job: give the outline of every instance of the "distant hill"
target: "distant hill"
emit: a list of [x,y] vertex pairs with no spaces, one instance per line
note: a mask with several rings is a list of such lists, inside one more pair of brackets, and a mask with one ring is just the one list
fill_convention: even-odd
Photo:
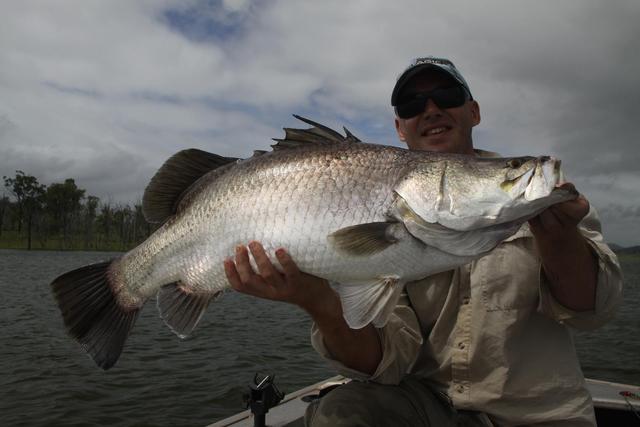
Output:
[[616,254],[640,254],[640,246],[623,247],[619,245],[613,243],[608,245]]

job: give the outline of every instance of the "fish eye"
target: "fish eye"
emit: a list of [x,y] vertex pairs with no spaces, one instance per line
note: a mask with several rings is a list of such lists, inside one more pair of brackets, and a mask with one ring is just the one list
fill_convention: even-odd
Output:
[[514,169],[518,168],[522,165],[522,161],[519,159],[510,159],[506,164],[507,167]]

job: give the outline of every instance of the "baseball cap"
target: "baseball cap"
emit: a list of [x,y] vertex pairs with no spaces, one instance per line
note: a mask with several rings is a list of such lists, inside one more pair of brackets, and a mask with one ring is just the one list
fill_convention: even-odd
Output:
[[430,69],[443,72],[462,85],[469,94],[470,98],[473,99],[470,90],[466,81],[451,61],[445,58],[439,58],[432,56],[415,58],[406,69],[398,77],[391,96],[391,105],[394,106],[398,105],[398,98],[403,88],[410,79],[419,73],[425,70]]

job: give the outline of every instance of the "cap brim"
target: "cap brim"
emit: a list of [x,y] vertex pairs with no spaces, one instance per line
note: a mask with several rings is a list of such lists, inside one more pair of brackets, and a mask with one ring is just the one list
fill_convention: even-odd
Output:
[[426,64],[421,64],[407,70],[399,77],[393,90],[391,98],[391,105],[396,107],[400,93],[408,81],[415,76],[427,70],[431,70],[439,72],[447,76],[464,87],[466,88],[466,84],[458,79],[455,75],[444,68],[435,64],[425,63]]

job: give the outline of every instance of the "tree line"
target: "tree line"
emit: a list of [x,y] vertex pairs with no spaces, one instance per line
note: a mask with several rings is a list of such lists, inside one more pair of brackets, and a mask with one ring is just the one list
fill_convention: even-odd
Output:
[[40,184],[37,178],[17,170],[14,177],[3,176],[5,191],[0,199],[0,247],[9,248],[72,250],[112,250],[125,251],[137,245],[151,234],[155,227],[147,222],[143,216],[141,203],[137,203],[132,206],[125,204],[114,204],[102,201],[96,196],[88,195],[86,190],[78,187],[72,178],[65,179],[63,183]]

